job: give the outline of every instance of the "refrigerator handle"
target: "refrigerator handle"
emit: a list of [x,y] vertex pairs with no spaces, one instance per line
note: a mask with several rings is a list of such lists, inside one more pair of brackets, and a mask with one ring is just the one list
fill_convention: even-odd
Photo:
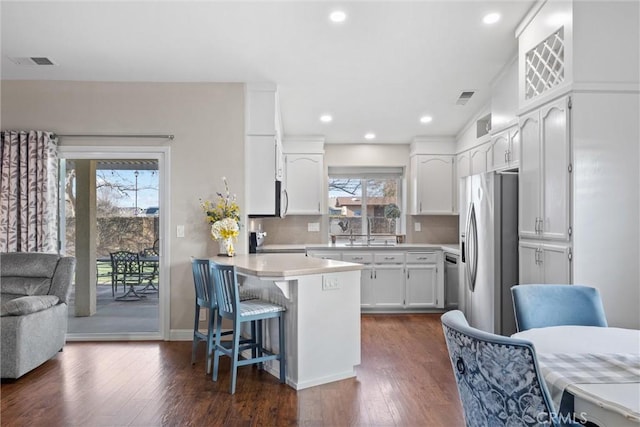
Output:
[[475,208],[473,204],[471,204],[467,229],[467,260],[466,267],[468,280],[469,278],[468,286],[471,292],[474,291],[476,282],[478,255],[477,253],[478,247],[477,222],[476,217]]

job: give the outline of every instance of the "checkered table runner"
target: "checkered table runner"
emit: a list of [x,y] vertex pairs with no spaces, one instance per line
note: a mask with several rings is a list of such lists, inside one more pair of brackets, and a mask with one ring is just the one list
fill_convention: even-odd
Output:
[[640,383],[640,354],[538,354],[537,358],[544,378],[556,408],[560,408],[560,404],[564,391],[568,385],[575,384],[620,383]]

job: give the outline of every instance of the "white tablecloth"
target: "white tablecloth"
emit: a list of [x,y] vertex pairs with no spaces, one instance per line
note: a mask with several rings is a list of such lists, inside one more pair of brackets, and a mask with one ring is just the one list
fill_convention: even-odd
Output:
[[[596,406],[622,415],[627,420],[640,422],[640,379],[638,372],[640,357],[640,331],[627,329],[577,326],[557,326],[559,327],[538,328],[514,334],[515,338],[526,339],[534,343],[543,374],[556,404],[559,397],[557,393],[558,388],[566,389],[576,397]],[[629,362],[625,374],[615,367],[616,359]],[[597,354],[601,357],[592,357]]]

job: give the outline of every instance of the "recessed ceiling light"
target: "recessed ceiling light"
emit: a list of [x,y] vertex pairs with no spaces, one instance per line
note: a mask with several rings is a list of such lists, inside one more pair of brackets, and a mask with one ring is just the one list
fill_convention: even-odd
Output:
[[370,140],[375,139],[376,135],[374,133],[368,132],[370,133],[366,133],[364,136],[365,139]]
[[345,12],[341,10],[336,10],[332,12],[331,12],[329,16],[329,18],[332,22],[337,23],[341,23],[345,21],[347,16]]
[[423,123],[429,123],[434,119],[430,116],[426,115],[420,118],[420,122]]
[[323,114],[325,115],[320,116],[320,121],[324,123],[328,123],[332,121],[333,120],[332,116],[328,114]]
[[497,23],[500,19],[501,17],[499,13],[489,13],[483,17],[483,22],[486,24],[492,24]]

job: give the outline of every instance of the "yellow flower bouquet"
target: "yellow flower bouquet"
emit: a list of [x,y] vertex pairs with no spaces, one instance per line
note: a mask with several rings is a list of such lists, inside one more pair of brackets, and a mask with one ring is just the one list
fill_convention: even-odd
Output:
[[237,202],[236,195],[231,195],[226,177],[222,177],[225,188],[224,194],[219,192],[217,193],[217,198],[215,202],[207,201],[202,202],[201,206],[206,215],[206,219],[211,226],[210,232],[212,239],[218,240],[221,246],[223,245],[228,256],[233,256],[235,252],[233,246],[233,242],[239,234],[240,214],[240,210]]

